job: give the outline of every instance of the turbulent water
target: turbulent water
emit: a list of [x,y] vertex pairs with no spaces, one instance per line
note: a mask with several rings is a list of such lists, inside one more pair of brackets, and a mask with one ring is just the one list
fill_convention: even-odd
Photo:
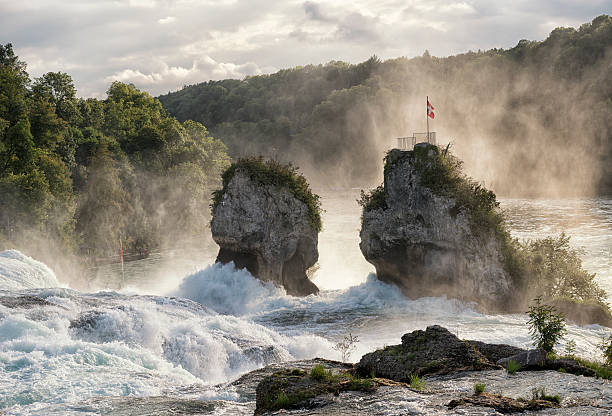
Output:
[[[359,192],[351,190],[323,198],[325,228],[320,238],[320,268],[313,279],[322,290],[321,295],[295,299],[272,285],[262,283],[243,270],[236,270],[230,265],[212,265],[214,251],[153,254],[150,258],[126,264],[123,277],[116,265],[99,269],[87,276],[90,289],[87,294],[62,286],[62,276],[55,276],[47,266],[16,251],[0,252],[0,411],[9,414],[133,414],[135,407],[154,415],[161,396],[182,401],[178,405],[203,412],[252,413],[252,399],[241,396],[234,386],[225,384],[245,373],[271,363],[318,357],[340,359],[332,345],[350,331],[361,339],[351,359],[384,345],[398,343],[403,333],[438,323],[457,333],[459,337],[528,347],[530,343],[524,315],[486,315],[476,312],[472,305],[445,298],[425,298],[410,300],[393,287],[377,281],[372,268],[359,253],[359,208],[354,202]],[[612,200],[608,199],[552,201],[502,200],[514,236],[525,239],[557,234],[563,229],[572,236],[571,243],[582,249],[585,268],[597,274],[599,283],[612,296]],[[609,330],[597,325],[583,327],[569,326],[569,338],[576,342],[578,354],[598,359],[598,343]],[[47,302],[33,302],[29,296],[37,296]]]

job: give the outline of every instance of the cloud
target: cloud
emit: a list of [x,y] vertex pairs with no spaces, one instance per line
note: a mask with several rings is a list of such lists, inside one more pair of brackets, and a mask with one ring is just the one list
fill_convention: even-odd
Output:
[[80,96],[103,96],[111,79],[125,79],[155,95],[179,88],[186,83],[194,83],[225,77],[241,77],[293,66],[337,60],[360,62],[375,54],[382,58],[421,55],[426,48],[434,55],[444,56],[469,50],[514,46],[520,38],[543,39],[556,25],[575,26],[591,20],[609,9],[609,0],[586,0],[579,2],[560,0],[499,0],[341,0],[333,2],[294,0],[271,2],[267,0],[80,0],[32,0],[26,1],[0,0],[0,37],[3,43],[12,42],[17,54],[29,64],[29,70],[34,78],[50,71],[65,71],[72,75]]
[[203,80],[216,80],[230,78],[243,78],[247,75],[252,75],[261,74],[262,70],[254,63],[235,64],[218,62],[208,56],[204,56],[193,62],[190,67],[175,66],[171,66],[162,61],[157,61],[158,70],[151,72],[144,72],[138,69],[124,69],[106,77],[105,80],[108,84],[114,81],[119,81],[127,83],[132,83],[148,90],[153,90],[161,92],[175,90],[178,86],[187,85],[199,82]]
[[177,20],[176,19],[174,16],[168,16],[168,17],[160,19],[157,21],[161,24],[167,24],[172,23]]

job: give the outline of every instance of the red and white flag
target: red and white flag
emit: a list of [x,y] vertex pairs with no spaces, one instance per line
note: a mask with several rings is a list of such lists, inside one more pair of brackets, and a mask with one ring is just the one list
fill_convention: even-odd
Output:
[[435,118],[434,111],[433,112],[434,108],[433,105],[430,103],[428,99],[427,100],[427,116],[433,119]]

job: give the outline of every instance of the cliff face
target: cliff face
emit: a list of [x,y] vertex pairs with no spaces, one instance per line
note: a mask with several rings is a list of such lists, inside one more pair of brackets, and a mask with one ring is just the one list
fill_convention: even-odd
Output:
[[211,226],[214,241],[221,247],[216,261],[223,263],[234,261],[237,268],[247,268],[251,274],[265,281],[271,281],[284,288],[290,295],[303,296],[319,292],[317,286],[310,281],[306,274],[306,270],[313,266],[318,259],[318,231],[311,223],[307,205],[298,199],[285,187],[263,184],[251,178],[245,171],[238,168],[225,188],[220,201],[215,208]]
[[414,151],[392,150],[387,157],[384,179],[384,191],[381,187],[375,201],[363,208],[360,248],[367,261],[374,264],[379,280],[397,285],[408,297],[437,296],[444,295],[477,302],[485,307],[495,309],[504,308],[513,290],[513,281],[504,269],[500,242],[494,232],[483,231],[475,232],[470,212],[462,207],[452,195],[441,195],[423,184],[423,167],[439,156],[439,149],[426,144],[419,144]]

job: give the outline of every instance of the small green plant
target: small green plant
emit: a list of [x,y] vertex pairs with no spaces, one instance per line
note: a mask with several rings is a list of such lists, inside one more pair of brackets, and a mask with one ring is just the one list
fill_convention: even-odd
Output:
[[480,394],[484,392],[485,390],[485,384],[483,383],[476,383],[474,386],[474,393],[476,394]]
[[290,405],[291,401],[284,391],[280,391],[277,396],[276,401],[276,407],[280,408],[284,408]]
[[612,334],[610,334],[607,338],[604,336],[601,343],[600,348],[602,351],[604,356],[605,364],[606,366],[611,367],[612,367]]
[[386,195],[385,190],[383,185],[381,185],[368,192],[361,190],[360,195],[360,199],[357,200],[357,203],[363,208],[364,212],[371,211],[377,209],[382,209],[384,210],[388,208],[386,201]]
[[569,357],[573,357],[575,356],[576,348],[576,342],[573,340],[567,340],[566,342],[564,354]]
[[597,362],[591,361],[578,357],[573,357],[577,362],[586,367],[593,369],[596,373],[596,377],[607,380],[612,380],[612,367],[607,366]]
[[409,374],[408,377],[409,383],[411,388],[415,389],[420,391],[425,389],[426,387],[426,383],[423,378],[419,376],[416,374]]
[[542,349],[548,353],[554,353],[554,347],[566,332],[565,325],[565,320],[563,315],[557,312],[553,306],[542,304],[541,296],[534,299],[536,305],[530,306],[528,313],[529,319],[527,323],[529,326],[532,339],[535,346]]
[[511,360],[509,361],[508,361],[506,369],[508,374],[515,374],[521,367],[522,366],[518,363],[512,360]]
[[320,381],[326,380],[332,378],[332,371],[330,370],[326,370],[324,366],[320,364],[317,364],[312,368],[310,373],[310,377],[315,380]]
[[561,400],[560,396],[558,395],[548,395],[543,387],[539,388],[538,389],[537,387],[532,389],[532,400],[543,400],[558,404],[560,404]]
[[337,351],[341,352],[342,362],[347,362],[350,357],[351,353],[356,349],[356,345],[359,341],[358,336],[354,336],[349,331],[349,334],[344,336],[343,339],[336,344],[332,348]]

